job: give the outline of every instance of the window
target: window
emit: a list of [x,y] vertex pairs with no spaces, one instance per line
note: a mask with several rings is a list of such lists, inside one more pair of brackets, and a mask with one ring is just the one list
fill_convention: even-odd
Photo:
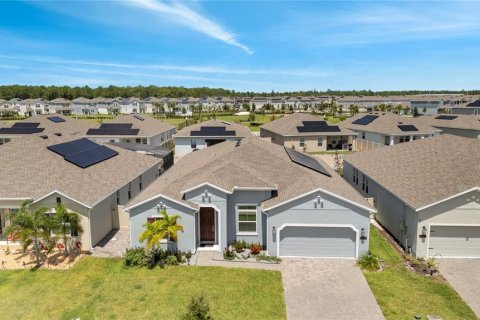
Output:
[[366,178],[366,177],[363,173],[362,178],[362,190],[365,190]]
[[140,138],[136,138],[135,142],[137,143],[141,143],[141,139]]
[[[156,221],[164,219],[160,216],[149,216],[151,217],[147,217],[147,223],[152,223]],[[165,236],[165,237],[161,239],[163,240],[160,242],[163,242],[167,240],[167,236]],[[172,240],[171,237],[170,240]]]
[[353,182],[357,184],[358,186],[358,170],[355,168],[353,168]]
[[362,138],[364,141],[365,137],[365,132],[362,132]]
[[131,199],[131,182],[129,182],[128,185],[128,199]]
[[369,181],[368,177],[365,177],[365,191],[368,195],[369,188],[368,183],[369,185]]
[[385,145],[390,145],[390,137],[389,136],[385,136],[385,142],[384,140]]
[[318,138],[317,141],[317,146],[323,146],[323,138]]
[[193,149],[197,148],[196,139],[191,139],[191,148]]
[[238,232],[241,233],[256,233],[257,231],[257,211],[256,206],[238,206]]
[[408,142],[410,141],[410,137],[408,136],[401,136],[399,142],[399,143]]
[[116,141],[112,139],[109,140],[110,143],[114,143]]
[[300,138],[300,139],[299,143],[300,147],[304,147],[305,145],[305,138]]
[[142,190],[142,176],[139,176],[139,189]]
[[56,198],[56,203],[59,204],[61,204],[61,198],[59,197]]
[[120,204],[120,192],[118,189],[116,192],[116,201],[117,205]]

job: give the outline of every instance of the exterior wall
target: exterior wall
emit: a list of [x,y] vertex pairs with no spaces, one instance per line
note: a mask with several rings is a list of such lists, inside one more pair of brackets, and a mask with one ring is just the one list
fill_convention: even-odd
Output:
[[92,241],[91,246],[93,247],[109,233],[114,227],[118,227],[118,208],[117,208],[115,195],[111,195],[93,207],[90,211],[90,215],[91,241]]
[[[217,139],[214,137],[209,138],[197,137],[175,137],[175,155],[177,155],[181,156],[189,153],[192,152],[191,144],[191,140],[195,138],[196,144],[196,149],[202,149],[207,147],[206,145],[206,141],[204,140],[213,139]],[[218,139],[224,139],[227,141],[234,141],[240,138],[236,137],[222,137]]]
[[480,108],[471,107],[465,108],[466,107],[461,107],[455,108],[457,107],[451,107],[450,109],[452,114],[456,114],[471,115],[480,115]]
[[[186,251],[191,250],[193,253],[196,249],[196,210],[191,209],[171,201],[160,196],[148,202],[130,210],[130,244],[131,248],[144,246],[145,245],[139,242],[139,237],[144,230],[144,226],[147,222],[147,217],[158,216],[158,211],[157,206],[161,201],[163,205],[165,205],[167,214],[171,215],[175,214],[180,216],[178,223],[184,227],[184,232],[179,232],[178,237],[177,248],[182,251]],[[161,246],[166,248],[166,244]]]
[[[442,108],[443,107],[443,103],[439,101],[411,101],[410,104],[410,108],[413,112],[414,108],[416,107],[419,113],[422,114],[430,115],[434,115],[438,114],[438,108]],[[426,112],[424,114],[423,109],[426,108]]]
[[[267,250],[269,255],[274,256],[278,254],[277,249],[276,234],[278,231],[273,232],[273,226],[277,231],[283,224],[290,223],[319,224],[345,224],[352,225],[360,232],[363,227],[368,238],[370,231],[369,211],[359,208],[336,198],[330,196],[321,192],[316,192],[281,206],[268,211],[267,226]],[[368,250],[368,240],[359,240],[358,256],[365,254]],[[314,200],[320,195],[324,203],[323,208],[314,208]]]
[[[480,129],[478,130],[471,130],[465,129],[451,128],[439,127],[439,129],[441,129],[443,134],[449,134],[458,136],[462,137],[480,139]],[[480,126],[480,121],[479,124]]]
[[368,186],[368,195],[362,188],[363,173],[358,170],[358,184],[353,181],[353,166],[344,159],[343,166],[343,178],[350,184],[361,194],[367,198],[374,198],[373,202],[378,212],[375,215],[375,219],[390,232],[395,239],[408,251],[409,247],[413,250],[415,249],[417,222],[417,218],[415,212],[404,203],[403,201],[371,179],[369,179]]
[[[419,236],[422,232],[422,227],[425,226],[429,231],[429,224],[472,224],[480,226],[480,191],[473,191],[449,200],[423,210],[418,213],[419,222],[416,231]],[[417,240],[416,251],[417,257],[426,257],[427,253],[429,232],[427,232],[427,238]]]
[[172,129],[151,137],[149,140],[148,144],[151,145],[153,145],[160,146],[164,144],[168,141],[172,139],[174,132],[175,134],[175,129]]

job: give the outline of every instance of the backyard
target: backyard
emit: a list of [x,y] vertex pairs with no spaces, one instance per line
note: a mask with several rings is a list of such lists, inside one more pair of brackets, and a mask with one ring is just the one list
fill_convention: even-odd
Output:
[[10,319],[99,319],[177,319],[184,314],[193,295],[203,294],[208,301],[214,319],[286,319],[281,273],[274,271],[209,267],[191,267],[183,266],[148,269],[144,268],[126,268],[121,259],[106,259],[85,257],[68,271],[40,270],[35,271],[17,270],[4,270],[0,272],[0,299],[2,303],[2,317]]
[[370,287],[378,302],[386,319],[413,319],[415,315],[422,315],[422,319],[426,319],[426,314],[436,315],[440,316],[444,319],[477,319],[473,312],[446,281],[439,277],[428,277],[412,272],[406,268],[401,257],[391,244],[387,242],[380,232],[372,225],[370,237],[370,247],[372,254],[379,256],[385,263],[385,269],[380,272],[371,272],[365,271],[364,274]]

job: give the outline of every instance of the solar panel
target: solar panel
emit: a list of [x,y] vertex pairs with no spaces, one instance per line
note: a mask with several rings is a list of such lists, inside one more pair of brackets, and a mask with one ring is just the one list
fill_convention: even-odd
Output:
[[82,168],[85,168],[108,159],[117,155],[118,155],[118,152],[96,143],[85,138],[46,147],[49,150],[63,156],[65,160],[74,164]]
[[339,127],[337,126],[326,126],[323,125],[319,126],[313,126],[297,127],[297,131],[300,132],[339,132],[341,131]]
[[37,128],[39,125],[39,123],[23,122],[17,122],[12,125],[12,128],[21,128],[19,127],[26,128]]
[[285,149],[292,162],[296,163],[312,170],[320,173],[325,175],[329,177],[331,177],[331,175],[316,159],[312,157],[292,149],[285,147]]
[[57,116],[52,116],[54,117],[47,117],[47,119],[55,123],[65,122],[66,120],[62,118]]
[[402,131],[406,132],[411,131],[418,131],[418,129],[413,125],[398,125],[398,128]]
[[467,107],[480,107],[480,100],[477,100],[468,104],[467,103]]
[[99,128],[97,129],[90,129],[87,131],[87,135],[105,135],[109,136],[124,135],[138,135],[139,131],[139,129],[124,128]]
[[227,131],[225,127],[212,126],[212,127],[201,126],[200,130],[195,130],[191,131],[191,136],[235,136],[236,132],[233,130],[228,130]]
[[43,128],[29,127],[13,127],[9,128],[0,128],[0,134],[31,134],[43,132],[44,130]]
[[326,126],[328,125],[326,121],[302,121],[303,125],[303,126],[307,127],[314,126],[314,127],[321,126]]
[[352,122],[352,124],[364,125],[368,125],[369,124],[373,121],[379,117],[380,116],[372,115],[365,115],[365,116]]
[[141,121],[142,121],[146,120],[142,117],[138,115],[133,115],[133,117]]
[[440,115],[438,116],[434,119],[445,120],[452,120],[456,118],[457,118],[457,116],[449,115]]
[[100,128],[131,128],[132,126],[132,124],[130,123],[104,123],[100,125]]

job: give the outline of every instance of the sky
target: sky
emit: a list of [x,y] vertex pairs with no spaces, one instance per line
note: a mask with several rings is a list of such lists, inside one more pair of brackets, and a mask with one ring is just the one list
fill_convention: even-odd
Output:
[[361,1],[247,1],[217,0],[163,1],[159,0],[11,1],[0,0],[0,85],[21,84],[33,85],[106,86],[146,85],[225,88],[240,91],[271,92],[310,90],[439,90],[480,89],[480,55],[480,1]]

